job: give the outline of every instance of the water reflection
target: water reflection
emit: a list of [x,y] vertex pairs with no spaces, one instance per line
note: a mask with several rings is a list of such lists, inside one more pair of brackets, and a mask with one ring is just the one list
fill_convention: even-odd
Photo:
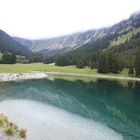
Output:
[[140,83],[132,81],[115,81],[99,79],[94,80],[89,82],[85,82],[80,80],[71,81],[63,79],[58,79],[50,80],[45,79],[41,80],[30,80],[26,81],[16,82],[0,83],[0,100],[11,99],[27,99],[34,100],[40,102],[52,104],[59,107],[69,111],[80,115],[106,124],[110,127],[118,131],[124,135],[124,139],[140,139]]

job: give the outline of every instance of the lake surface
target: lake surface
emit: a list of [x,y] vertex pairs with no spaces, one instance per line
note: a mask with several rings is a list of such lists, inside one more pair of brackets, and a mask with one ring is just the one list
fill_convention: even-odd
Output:
[[10,82],[4,82],[0,83],[0,113],[6,114],[9,118],[12,121],[19,125],[19,127],[27,128],[27,140],[140,140],[140,83],[132,81],[117,81],[98,79],[73,80],[68,78],[56,78],[54,79],[50,79],[30,80]]

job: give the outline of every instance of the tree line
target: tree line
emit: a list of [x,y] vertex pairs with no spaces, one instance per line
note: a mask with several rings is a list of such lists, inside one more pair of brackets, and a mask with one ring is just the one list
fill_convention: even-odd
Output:
[[[66,54],[57,56],[50,57],[45,59],[41,54],[35,54],[22,59],[27,60],[26,63],[41,62],[43,62],[47,64],[50,63],[54,63],[59,66],[63,66],[74,65],[78,68],[83,68],[87,66],[91,68],[92,69],[97,69],[99,73],[117,73],[121,72],[124,68],[129,68],[128,74],[133,75],[135,74],[138,77],[140,77],[140,49],[137,48],[137,50],[135,54],[135,58],[134,61],[129,61],[129,64],[127,61],[127,65],[125,65],[126,61],[118,52],[115,52],[111,50],[97,50],[93,52],[88,50],[79,50],[76,52]],[[0,63],[7,64],[15,64],[18,59],[16,55],[12,53],[3,53],[2,56],[2,60],[1,58]],[[129,67],[126,67],[127,66]]]
[[[137,49],[136,53],[135,54],[135,60],[133,61],[129,61],[129,63],[125,61],[119,53],[111,51],[106,50],[94,52],[89,52],[83,51],[76,53],[62,55],[53,57],[48,57],[50,58],[45,59],[44,63],[55,63],[55,65],[62,66],[74,65],[78,68],[83,68],[87,66],[91,68],[92,69],[97,68],[99,73],[117,73],[121,72],[124,68],[128,68],[129,69],[128,74],[133,75],[135,74],[138,77],[140,77],[140,49]],[[124,64],[127,63],[127,65]]]
[[17,59],[16,54],[10,53],[6,53],[8,52],[2,54],[2,58],[0,62],[0,63],[5,64],[15,64],[16,62],[16,57]]

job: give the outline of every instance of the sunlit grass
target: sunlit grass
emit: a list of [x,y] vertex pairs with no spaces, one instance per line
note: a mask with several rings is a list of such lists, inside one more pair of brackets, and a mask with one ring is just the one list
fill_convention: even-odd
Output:
[[71,73],[69,72],[73,73],[71,72],[78,73],[96,73],[96,70],[92,70],[89,68],[79,69],[74,66],[64,66],[66,67],[54,66],[45,64],[41,64],[36,63],[32,64],[16,64],[12,65],[8,64],[0,64],[0,71],[1,73],[5,72],[9,73],[7,72],[28,72],[37,71],[52,72],[66,72]]
[[[79,69],[74,66],[63,66],[65,67],[56,66],[45,64],[38,63],[35,63],[31,64],[16,64],[12,65],[8,64],[0,64],[0,73],[12,73],[29,72],[37,71],[50,72],[59,72],[70,73],[87,74],[99,74],[96,69],[91,69],[88,67],[83,68],[85,69]],[[108,75],[113,76],[111,75],[122,76],[128,76],[128,70],[126,69],[124,69],[121,73],[117,74],[110,73],[108,74],[100,74],[101,75]]]

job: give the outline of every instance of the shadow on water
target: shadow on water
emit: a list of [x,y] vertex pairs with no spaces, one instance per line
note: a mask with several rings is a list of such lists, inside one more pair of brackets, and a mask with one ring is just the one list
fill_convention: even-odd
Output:
[[140,83],[132,81],[127,81],[127,84],[119,81],[115,81],[105,80],[100,79],[88,82],[81,81],[81,80],[70,81],[63,79],[56,79],[52,80],[44,79],[39,80],[31,80],[16,82],[10,82],[0,83],[0,100],[11,99],[28,99],[40,102],[52,104],[56,106],[85,117],[97,121],[104,123],[110,127],[123,134],[125,140],[135,140],[140,139]]

